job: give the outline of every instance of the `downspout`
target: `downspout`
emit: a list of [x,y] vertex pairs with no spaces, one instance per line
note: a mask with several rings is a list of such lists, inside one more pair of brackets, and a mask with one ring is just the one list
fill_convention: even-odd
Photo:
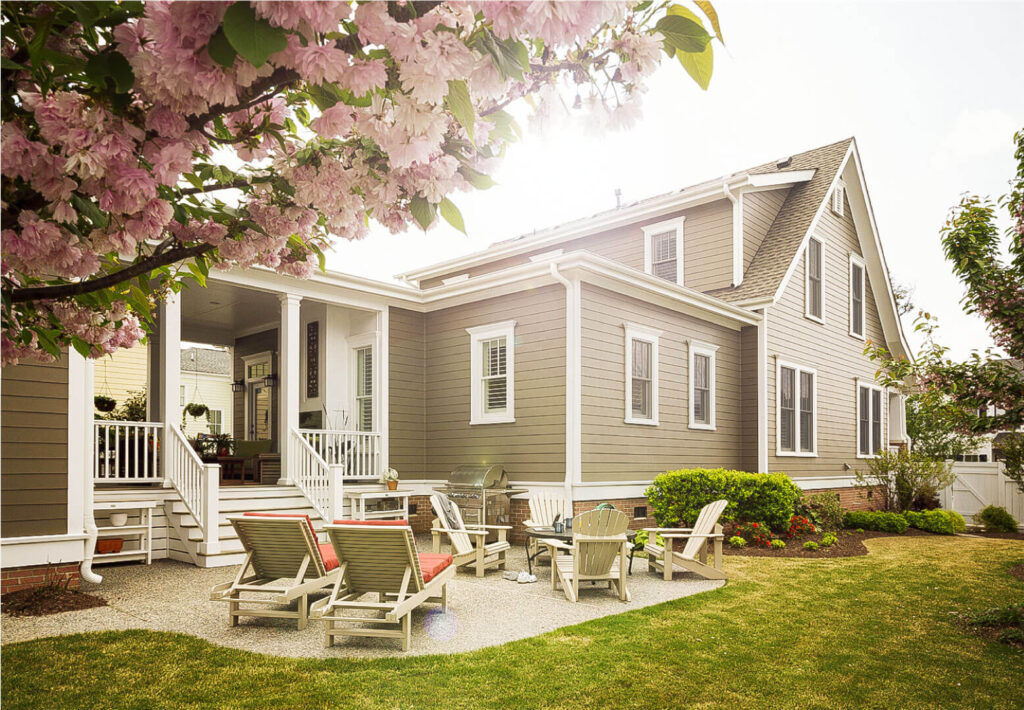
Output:
[[557,262],[551,262],[550,271],[553,278],[565,287],[566,323],[566,385],[565,394],[566,408],[565,412],[566,440],[566,467],[564,485],[567,500],[574,501],[573,484],[581,475],[581,414],[579,406],[580,393],[579,388],[579,303],[578,284],[571,281],[559,272]]
[[769,309],[767,305],[762,309],[762,319],[757,331],[757,362],[758,372],[757,385],[758,389],[757,396],[758,430],[757,440],[758,454],[758,470],[762,473],[769,473],[768,418],[768,366],[768,337]]
[[733,265],[732,276],[732,285],[735,287],[741,285],[743,278],[743,214],[742,191],[735,194],[730,190],[727,180],[722,182],[723,193],[732,203],[733,211],[732,218],[733,238],[732,261]]
[[101,584],[103,577],[92,570],[92,566],[98,533],[94,515],[94,474],[93,467],[95,460],[94,448],[96,435],[93,424],[94,410],[93,406],[94,368],[92,361],[87,361],[82,385],[85,390],[85,414],[84,421],[87,432],[84,438],[83,452],[83,474],[85,478],[82,497],[83,501],[84,531],[86,535],[83,561],[80,566],[80,579],[93,584]]

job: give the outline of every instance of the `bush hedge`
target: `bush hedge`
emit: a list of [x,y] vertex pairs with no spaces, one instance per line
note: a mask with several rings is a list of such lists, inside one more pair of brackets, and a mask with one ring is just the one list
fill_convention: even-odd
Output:
[[999,506],[989,505],[984,508],[975,515],[975,518],[982,523],[986,531],[991,532],[1016,532],[1018,523],[1014,517],[1004,508]]
[[907,519],[899,513],[876,511],[848,511],[844,516],[844,527],[849,528],[897,533],[901,534],[905,532],[908,526]]
[[966,530],[966,525],[962,516],[954,511],[936,509],[922,512],[909,511],[903,514],[909,525],[915,528],[934,533],[950,535]]
[[656,477],[653,484],[645,492],[659,526],[693,525],[701,508],[720,498],[729,502],[719,522],[740,521],[762,521],[777,530],[785,530],[802,495],[801,489],[784,473],[759,474],[720,469],[691,469],[666,472]]

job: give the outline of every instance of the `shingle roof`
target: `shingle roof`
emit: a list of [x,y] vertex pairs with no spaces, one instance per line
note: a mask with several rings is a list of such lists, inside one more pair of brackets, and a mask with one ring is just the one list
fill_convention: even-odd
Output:
[[231,374],[232,365],[230,353],[225,350],[219,350],[207,348],[192,347],[181,350],[181,371],[215,374]]
[[[786,170],[802,170],[817,169],[811,181],[796,184],[792,187],[775,220],[750,263],[740,286],[714,290],[710,294],[731,302],[766,300],[772,299],[794,258],[811,223],[848,151],[853,137],[834,143],[794,155]],[[750,169],[749,174],[773,173],[778,171],[777,163],[773,162]]]

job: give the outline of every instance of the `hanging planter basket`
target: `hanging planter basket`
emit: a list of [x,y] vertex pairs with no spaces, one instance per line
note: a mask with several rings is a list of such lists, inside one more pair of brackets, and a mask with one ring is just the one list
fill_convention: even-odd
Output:
[[205,404],[191,403],[185,406],[185,412],[190,416],[196,418],[204,416],[208,414],[208,408]]
[[112,397],[101,395],[94,396],[94,405],[97,410],[101,412],[108,413],[114,410],[116,406],[116,402]]

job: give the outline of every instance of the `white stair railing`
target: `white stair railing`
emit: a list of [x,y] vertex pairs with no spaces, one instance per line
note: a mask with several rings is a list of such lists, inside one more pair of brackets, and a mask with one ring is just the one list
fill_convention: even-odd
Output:
[[299,433],[325,462],[342,466],[344,477],[352,479],[372,479],[379,480],[382,473],[382,438],[380,433],[373,432],[315,429],[300,429]]
[[159,450],[162,438],[163,424],[158,422],[95,420],[94,425],[94,453],[93,469],[94,481],[101,483],[147,483],[160,481],[163,475],[159,463]]
[[300,431],[293,429],[291,433],[291,443],[287,465],[287,475],[295,484],[325,522],[330,522],[343,516],[343,466],[337,463],[328,463]]
[[219,553],[219,488],[220,464],[205,464],[176,424],[167,424],[165,442],[168,447],[166,479],[177,492],[185,507],[202,531],[203,541],[200,546],[200,553],[209,555]]

